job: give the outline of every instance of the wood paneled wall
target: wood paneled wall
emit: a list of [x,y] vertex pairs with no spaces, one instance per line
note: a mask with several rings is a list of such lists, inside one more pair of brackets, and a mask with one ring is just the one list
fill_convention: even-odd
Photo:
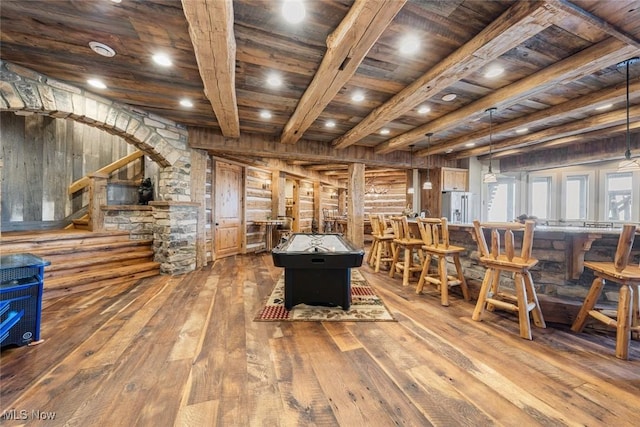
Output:
[[386,192],[381,194],[365,194],[365,216],[371,213],[376,214],[401,214],[407,205],[407,197],[406,190],[407,186],[405,170],[397,170],[399,171],[384,172],[384,174],[378,174],[370,172],[365,172],[366,182],[366,186],[365,191],[369,191],[372,184],[376,188],[386,190]]
[[263,246],[264,238],[264,228],[253,224],[253,221],[266,219],[272,215],[272,205],[271,186],[270,184],[272,176],[271,171],[258,169],[253,167],[246,167],[246,181],[245,186],[246,196],[245,213],[246,217],[247,251],[255,251]]
[[[4,163],[2,171],[2,229],[6,231],[13,229],[61,228],[63,221],[88,203],[87,197],[82,191],[72,197],[67,194],[67,188],[74,181],[136,150],[123,139],[87,125],[70,120],[58,119],[34,114],[26,116],[18,115],[4,111],[0,115],[0,126],[2,130],[2,156]],[[115,178],[124,181],[138,176],[142,169],[141,162],[136,162],[119,172]]]

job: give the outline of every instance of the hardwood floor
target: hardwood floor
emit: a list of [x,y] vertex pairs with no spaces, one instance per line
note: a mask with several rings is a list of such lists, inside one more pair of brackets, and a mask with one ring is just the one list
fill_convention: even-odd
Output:
[[629,362],[614,358],[614,335],[591,331],[576,335],[566,327],[535,328],[533,342],[519,338],[516,318],[488,312],[483,323],[470,320],[474,305],[453,294],[450,307],[442,307],[437,293],[415,295],[413,285],[402,289],[401,280],[363,266],[361,270],[399,322],[322,323],[306,322],[256,322],[252,321],[282,270],[274,267],[269,254],[225,258],[199,271],[176,277],[160,276],[144,279],[136,285],[124,284],[47,300],[43,311],[42,345],[5,349],[1,355],[1,399],[2,425],[42,424],[35,416],[56,415],[46,425],[155,426],[371,426],[544,425],[637,426],[640,403],[640,341],[633,341]]

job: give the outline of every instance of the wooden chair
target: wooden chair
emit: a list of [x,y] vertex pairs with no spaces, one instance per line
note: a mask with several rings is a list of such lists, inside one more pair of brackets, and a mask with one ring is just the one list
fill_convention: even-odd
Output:
[[[480,262],[487,268],[472,319],[480,322],[485,309],[493,310],[494,307],[518,313],[521,337],[531,340],[532,336],[529,313],[531,313],[535,325],[542,328],[546,328],[542,312],[538,301],[530,271],[538,262],[531,254],[535,222],[527,219],[524,224],[516,223],[487,223],[481,224],[478,220],[474,220],[474,228],[480,254]],[[500,284],[500,276],[503,271],[513,273],[514,279],[515,295],[508,293],[499,292]],[[518,230],[523,231],[520,255],[515,256],[515,241],[513,232]],[[484,230],[490,230],[491,238],[491,250],[487,247]],[[504,240],[504,253],[501,253],[501,234]]]
[[390,266],[393,261],[394,248],[393,245],[394,235],[386,233],[383,227],[380,215],[372,215],[370,217],[373,241],[369,261],[370,266],[375,267],[375,273],[379,272],[381,263],[389,263]]
[[[449,286],[454,286],[459,285],[462,291],[464,299],[468,301],[470,300],[467,284],[463,274],[460,258],[460,253],[467,249],[459,246],[450,245],[447,218],[417,218],[417,223],[423,243],[422,249],[425,254],[425,260],[423,264],[422,272],[416,288],[416,293],[421,294],[425,283],[429,283],[437,286],[441,294],[441,304],[448,307],[449,301],[448,290]],[[456,272],[456,276],[449,276],[447,268],[447,257],[453,258]],[[433,275],[428,274],[432,257],[438,258],[437,270],[437,274]]]
[[[617,247],[613,262],[585,262],[584,266],[591,269],[596,276],[586,297],[582,307],[571,328],[575,332],[581,332],[589,316],[617,329],[616,336],[616,357],[624,360],[628,359],[630,342],[632,331],[636,339],[640,338],[640,265],[628,265],[631,251],[636,231],[636,225],[624,225],[619,238]],[[602,292],[605,282],[612,282],[620,285],[619,298],[617,310],[617,318],[615,319],[594,308]]]
[[[390,219],[394,232],[394,236],[393,243],[395,247],[389,275],[393,278],[396,272],[401,273],[403,277],[403,286],[408,286],[411,274],[415,272],[421,272],[423,259],[422,248],[423,243],[421,239],[414,238],[409,231],[409,225],[405,216],[399,216],[397,217],[391,217]],[[414,260],[414,254],[418,255],[420,262],[416,263]],[[403,259],[401,262],[399,259],[401,252],[403,255]]]

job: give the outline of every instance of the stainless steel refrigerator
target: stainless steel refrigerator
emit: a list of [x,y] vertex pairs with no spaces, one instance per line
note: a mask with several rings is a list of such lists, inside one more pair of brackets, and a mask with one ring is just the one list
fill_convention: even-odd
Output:
[[450,223],[469,223],[473,221],[472,214],[472,204],[473,200],[472,193],[468,192],[454,191],[448,191],[446,192],[442,192],[442,216],[446,217]]

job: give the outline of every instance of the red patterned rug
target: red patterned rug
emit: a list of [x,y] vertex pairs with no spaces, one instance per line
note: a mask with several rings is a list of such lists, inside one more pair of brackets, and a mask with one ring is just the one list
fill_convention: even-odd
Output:
[[284,308],[284,273],[280,277],[266,303],[256,316],[254,321],[392,321],[396,320],[362,275],[357,269],[351,269],[351,287],[352,299],[350,309],[346,311],[339,307],[314,306],[303,304],[296,305],[289,311]]

